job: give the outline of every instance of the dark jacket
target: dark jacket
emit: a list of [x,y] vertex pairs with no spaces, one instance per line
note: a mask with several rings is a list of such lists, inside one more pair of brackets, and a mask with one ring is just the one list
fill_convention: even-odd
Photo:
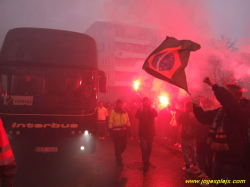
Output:
[[135,115],[136,118],[139,119],[139,136],[146,137],[144,138],[149,138],[155,136],[155,128],[154,117],[155,119],[158,115],[157,111],[153,108],[149,108],[151,109],[142,109],[144,110],[138,109]]
[[[229,151],[215,151],[215,159],[221,162],[226,163],[239,163],[244,161],[245,152],[246,150],[245,146],[246,136],[247,122],[249,119],[250,114],[248,110],[238,102],[228,90],[215,84],[212,88],[217,99],[219,101],[226,113],[223,120],[224,131],[226,135],[226,141],[229,147]],[[200,123],[205,124],[212,125],[215,117],[220,108],[208,111],[204,111],[201,107],[194,107],[194,113],[196,117]]]
[[182,112],[177,120],[182,126],[181,135],[181,139],[185,140],[189,140],[197,138],[196,137],[196,133],[198,125],[199,124],[197,120],[193,114],[194,113],[190,112],[185,111],[187,112]]
[[209,125],[198,124],[200,125],[197,128],[197,137],[196,135],[197,148],[196,153],[200,155],[202,155],[206,157],[210,157],[213,156],[214,151],[213,150],[207,142],[208,134],[210,127]]

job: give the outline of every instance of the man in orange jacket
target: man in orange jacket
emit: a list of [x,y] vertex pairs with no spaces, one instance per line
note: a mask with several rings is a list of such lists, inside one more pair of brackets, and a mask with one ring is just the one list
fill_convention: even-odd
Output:
[[5,131],[2,121],[0,117],[0,174],[2,182],[2,187],[13,187],[14,181],[14,177],[17,171],[17,167],[16,163],[11,147]]

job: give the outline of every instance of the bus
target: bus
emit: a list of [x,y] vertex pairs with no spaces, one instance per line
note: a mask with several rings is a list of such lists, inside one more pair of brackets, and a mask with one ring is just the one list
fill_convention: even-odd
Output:
[[2,120],[16,159],[22,154],[33,154],[37,155],[52,154],[59,154],[94,153],[96,148],[97,118],[98,92],[106,93],[106,81],[105,72],[98,70],[97,55],[97,49],[95,40],[86,34],[69,31],[43,28],[15,28],[8,31],[3,42],[0,54],[0,66],[1,78],[0,82],[1,86],[0,116]]

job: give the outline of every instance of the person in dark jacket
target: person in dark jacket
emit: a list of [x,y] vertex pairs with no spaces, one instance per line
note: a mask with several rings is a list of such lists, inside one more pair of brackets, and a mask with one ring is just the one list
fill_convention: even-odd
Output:
[[[247,131],[246,140],[247,138],[246,145],[246,162],[245,169],[247,173],[247,178],[250,179],[250,118],[248,121]],[[248,98],[247,97],[243,97],[240,99],[240,103],[244,106],[250,111],[250,102]],[[250,180],[248,182],[250,187]]]
[[[222,180],[220,179],[229,180],[246,180],[246,174],[244,171],[245,158],[246,150],[245,146],[246,136],[247,123],[249,119],[250,114],[246,107],[242,106],[239,101],[242,96],[242,90],[240,86],[236,85],[228,85],[227,88],[221,87],[216,84],[210,77],[204,78],[204,82],[211,86],[217,99],[223,107],[208,111],[204,111],[199,105],[197,101],[193,101],[194,105],[194,113],[199,122],[203,124],[207,124],[211,125],[209,132],[207,143],[209,143],[215,154],[214,159],[212,175],[213,180]],[[227,186],[243,186],[248,184],[237,184],[231,183]],[[218,186],[224,186],[223,182],[222,184],[218,184]]]
[[154,118],[156,118],[158,114],[156,110],[151,106],[151,102],[148,97],[144,97],[143,100],[143,106],[137,110],[136,114],[135,115],[136,118],[139,119],[139,128],[138,133],[139,131],[140,144],[142,155],[142,160],[144,164],[144,166],[143,170],[146,171],[148,170],[150,163],[149,159],[151,154],[153,143],[153,139],[156,133],[155,132],[155,127]]
[[192,166],[193,170],[197,171],[198,169],[197,165],[196,152],[196,134],[197,128],[199,124],[195,117],[193,113],[193,106],[191,101],[185,103],[185,111],[180,113],[179,119],[178,117],[177,120],[182,126],[181,135],[181,145],[184,158],[184,165],[183,170],[189,172],[190,172],[190,159],[192,162]]
[[210,178],[211,180],[212,174],[213,157],[213,153],[214,153],[209,144],[207,144],[207,140],[210,127],[211,126],[207,125],[200,124],[197,129],[196,144],[197,149],[196,150],[196,155],[197,161],[200,171],[195,174],[199,174],[198,178],[205,179]]

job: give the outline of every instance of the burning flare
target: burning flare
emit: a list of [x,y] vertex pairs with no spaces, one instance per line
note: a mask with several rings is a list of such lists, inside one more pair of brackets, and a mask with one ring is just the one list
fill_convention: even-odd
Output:
[[162,106],[164,106],[164,107],[168,105],[169,103],[169,99],[165,96],[159,96],[159,100]]
[[135,84],[133,85],[135,90],[138,91],[140,83],[140,82],[141,81],[137,80],[132,82]]

